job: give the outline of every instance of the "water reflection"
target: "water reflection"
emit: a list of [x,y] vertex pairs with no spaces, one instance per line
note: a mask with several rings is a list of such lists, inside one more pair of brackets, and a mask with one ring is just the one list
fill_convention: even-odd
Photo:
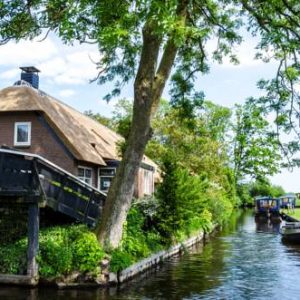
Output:
[[107,290],[73,290],[59,291],[44,289],[25,290],[0,288],[0,299],[52,300],[57,299],[113,300],[134,299],[235,299],[300,299],[300,246],[283,244],[278,233],[280,224],[262,223],[255,223],[251,212],[245,212],[234,216],[226,227],[203,247],[199,245],[189,254],[169,260],[167,263],[127,284],[120,287]]
[[281,224],[280,222],[273,222],[270,220],[258,220],[260,221],[256,221],[256,232],[271,233],[276,233],[278,234],[280,230]]

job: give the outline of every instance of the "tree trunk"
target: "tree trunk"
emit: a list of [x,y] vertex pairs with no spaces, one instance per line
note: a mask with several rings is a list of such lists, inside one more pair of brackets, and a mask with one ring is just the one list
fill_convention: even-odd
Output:
[[[171,69],[176,57],[177,49],[172,36],[168,40],[158,67],[157,68],[159,52],[162,45],[162,39],[155,29],[156,25],[153,20],[145,24],[143,30],[143,46],[139,66],[134,85],[134,101],[132,125],[125,152],[122,161],[119,166],[115,177],[109,190],[101,221],[96,231],[99,242],[106,247],[114,248],[118,247],[122,237],[123,225],[126,220],[127,214],[131,205],[134,189],[134,183],[144,152],[147,143],[152,134],[151,125],[151,118],[157,109],[161,95],[165,86],[166,82],[170,75]],[[179,1],[177,14],[181,21],[185,22],[186,15],[186,11],[188,0]]]
[[134,183],[146,145],[151,135],[150,118],[151,120],[151,109],[153,101],[153,95],[152,91],[161,41],[160,37],[153,33],[153,24],[147,22],[143,29],[143,47],[139,67],[134,86],[134,103],[132,124],[125,152],[122,160],[119,166],[115,177],[109,190],[100,225],[97,229],[97,235],[98,239],[103,246],[115,248],[117,247],[122,237],[122,231],[132,199],[134,190]]

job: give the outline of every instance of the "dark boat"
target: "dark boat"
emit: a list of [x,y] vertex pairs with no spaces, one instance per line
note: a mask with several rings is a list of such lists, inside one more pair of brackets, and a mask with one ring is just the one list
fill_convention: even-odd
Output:
[[286,222],[286,224],[281,228],[280,232],[282,236],[282,240],[285,242],[287,242],[300,243],[300,222]]
[[264,197],[256,197],[255,200],[255,218],[257,221],[270,219],[273,222],[281,222],[280,207],[280,200],[276,198],[268,197],[270,196],[266,196]]
[[292,193],[290,193],[279,197],[280,201],[280,207],[284,209],[294,209],[296,205],[296,195]]

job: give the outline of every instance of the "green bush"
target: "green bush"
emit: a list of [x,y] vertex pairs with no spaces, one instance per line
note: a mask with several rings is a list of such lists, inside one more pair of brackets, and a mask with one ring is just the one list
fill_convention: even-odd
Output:
[[45,277],[56,276],[69,273],[72,268],[72,260],[73,256],[72,252],[71,245],[69,238],[69,229],[66,227],[55,227],[40,231],[39,238],[39,254],[38,258],[39,268],[40,274]]
[[74,241],[73,248],[73,261],[76,268],[82,272],[95,271],[100,262],[105,254],[99,244],[95,235],[89,232],[83,232],[78,239]]
[[145,257],[151,253],[147,245],[146,240],[146,234],[143,229],[143,224],[144,226],[145,219],[141,212],[135,207],[132,207],[129,212],[127,217],[127,221],[124,227],[124,232],[121,245],[121,249],[128,253],[137,260],[137,259]]
[[25,274],[27,269],[27,240],[28,239],[24,238],[12,244],[1,245],[0,248],[0,273],[5,274]]
[[[39,237],[39,250],[38,259],[40,275],[44,277],[53,277],[67,274],[73,271],[90,272],[95,273],[104,255],[104,253],[97,240],[94,234],[88,230],[85,226],[77,225],[62,227],[55,227],[41,230]],[[25,274],[27,267],[27,239],[23,238],[15,243],[1,246],[0,251],[1,262],[0,265],[0,273],[19,274]]]
[[38,259],[40,267],[40,275],[47,277],[64,275],[76,270],[83,272],[95,272],[101,260],[104,256],[104,253],[97,240],[94,234],[89,231],[86,227],[81,225],[82,226],[58,227],[51,228],[41,232],[40,237],[40,247]]
[[180,167],[172,157],[166,157],[164,164],[164,180],[158,190],[159,205],[157,217],[158,230],[162,236],[166,244],[170,244],[183,240],[193,232],[197,230],[204,229],[205,226],[211,222],[211,214],[203,214],[204,211],[209,210],[208,205],[207,190],[208,184],[206,180],[199,176],[190,174],[187,169]]
[[119,250],[121,249],[117,249],[113,251],[111,255],[110,267],[110,271],[114,272],[118,272],[128,267],[132,264],[134,263],[134,261],[131,255],[125,251]]

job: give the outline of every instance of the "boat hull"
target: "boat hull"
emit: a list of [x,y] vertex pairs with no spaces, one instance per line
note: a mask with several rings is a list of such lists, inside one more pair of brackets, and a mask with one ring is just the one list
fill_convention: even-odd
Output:
[[296,223],[287,223],[287,225],[283,226],[281,230],[282,239],[284,242],[288,242],[299,243],[300,245],[300,223],[298,222],[294,222]]
[[300,245],[300,233],[297,233],[293,234],[286,234],[282,235],[282,241],[285,242],[299,243]]

